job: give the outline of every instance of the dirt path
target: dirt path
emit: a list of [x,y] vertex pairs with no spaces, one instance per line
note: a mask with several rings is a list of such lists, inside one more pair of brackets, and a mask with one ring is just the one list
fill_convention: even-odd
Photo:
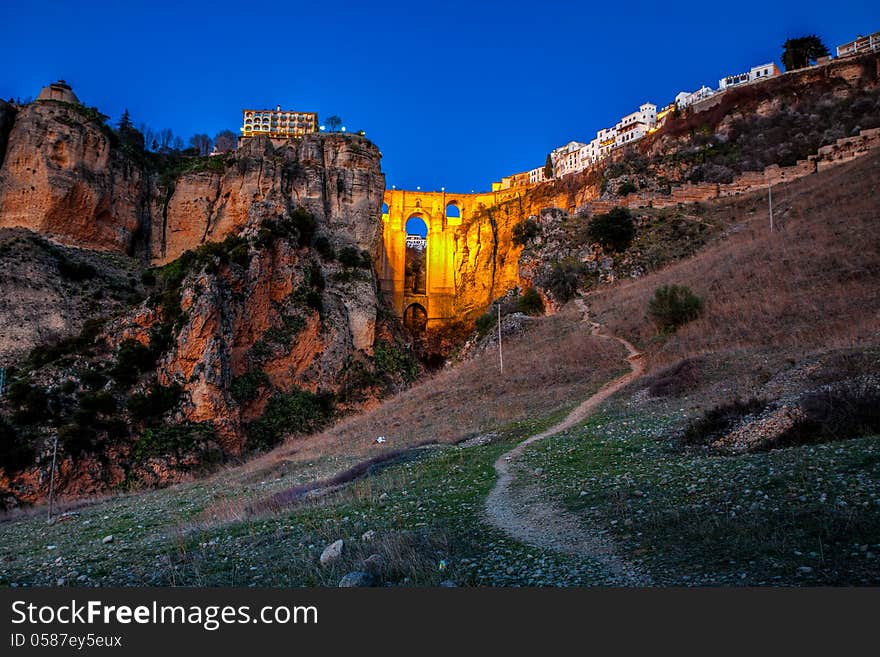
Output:
[[[485,514],[490,523],[522,543],[571,555],[585,557],[595,560],[605,569],[613,584],[634,586],[651,584],[649,577],[638,571],[618,555],[612,542],[605,532],[589,526],[582,519],[558,505],[546,500],[536,481],[514,489],[512,485],[516,472],[524,468],[514,462],[529,445],[559,433],[583,421],[599,404],[643,373],[642,356],[632,344],[622,338],[600,334],[600,325],[590,322],[592,333],[601,337],[615,340],[625,346],[628,352],[627,359],[631,372],[611,381],[579,405],[564,419],[540,434],[532,436],[498,458],[494,465],[499,478],[486,500]],[[589,322],[585,306],[578,302],[584,313],[584,321]]]

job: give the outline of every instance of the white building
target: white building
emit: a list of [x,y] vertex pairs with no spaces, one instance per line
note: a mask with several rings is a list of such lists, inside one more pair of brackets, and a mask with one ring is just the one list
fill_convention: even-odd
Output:
[[638,111],[625,116],[615,126],[616,133],[615,144],[619,147],[633,142],[639,140],[655,128],[657,123],[657,106],[651,103],[645,103],[640,106]]
[[781,72],[775,63],[768,63],[752,67],[749,72],[728,76],[719,80],[719,92],[728,88],[776,76],[781,75]]
[[675,104],[679,109],[683,109],[689,106],[701,101],[714,95],[715,91],[706,85],[693,92],[680,92],[675,98]]
[[581,149],[588,145],[574,140],[564,145],[552,151],[551,156],[554,168],[554,177],[558,178],[583,169],[579,167],[580,162],[579,153]]
[[859,36],[853,41],[836,47],[837,57],[843,57],[880,50],[880,31],[867,36]]
[[546,181],[545,172],[545,168],[546,167],[542,166],[537,168],[533,169],[528,172],[529,176],[529,180],[530,184],[535,184]]

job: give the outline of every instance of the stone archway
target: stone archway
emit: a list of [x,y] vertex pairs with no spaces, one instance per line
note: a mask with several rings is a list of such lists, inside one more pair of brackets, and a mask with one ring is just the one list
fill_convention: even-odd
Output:
[[420,334],[426,330],[428,318],[427,310],[421,304],[413,303],[406,308],[403,315],[403,322],[405,327],[412,333]]

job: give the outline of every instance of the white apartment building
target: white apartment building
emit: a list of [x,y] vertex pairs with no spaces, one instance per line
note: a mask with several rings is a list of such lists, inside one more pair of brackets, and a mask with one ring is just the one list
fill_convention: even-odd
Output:
[[719,92],[728,88],[764,79],[781,75],[781,72],[774,62],[764,64],[752,67],[749,72],[728,76],[719,80]]
[[529,176],[529,183],[532,184],[543,182],[546,180],[545,173],[545,168],[546,167],[543,166],[533,169],[528,172]]
[[574,140],[564,145],[552,151],[551,156],[554,168],[554,177],[558,178],[583,169],[579,167],[580,158],[579,151],[588,145]]
[[880,31],[867,36],[859,36],[853,41],[836,47],[837,57],[843,57],[880,50]]
[[675,98],[675,104],[679,109],[683,109],[689,106],[701,101],[714,95],[715,91],[707,86],[702,86],[701,88],[693,92],[680,92]]
[[655,128],[657,123],[657,106],[651,103],[645,103],[640,106],[638,111],[623,117],[619,123],[615,125],[616,136],[615,141],[617,147],[622,146],[633,142],[639,140]]

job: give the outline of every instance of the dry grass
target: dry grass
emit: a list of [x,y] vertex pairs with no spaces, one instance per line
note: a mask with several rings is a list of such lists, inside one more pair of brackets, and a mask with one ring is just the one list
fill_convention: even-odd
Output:
[[[343,467],[388,451],[401,449],[428,442],[451,443],[515,422],[551,413],[579,402],[625,366],[623,349],[612,341],[590,335],[589,325],[581,323],[577,308],[569,308],[558,315],[533,322],[524,335],[512,339],[505,345],[503,377],[499,372],[497,353],[491,349],[471,360],[441,372],[386,401],[371,412],[347,419],[321,434],[293,440],[229,473],[249,477],[266,477],[285,470],[290,465],[331,459],[337,471]],[[385,436],[387,441],[382,447],[376,443],[377,436]]]
[[[620,284],[592,295],[589,300],[597,320],[646,349],[654,367],[715,351],[735,349],[778,348],[799,351],[880,343],[880,217],[880,152],[774,189],[775,231],[771,233],[765,195],[759,195],[709,207],[708,211],[738,218],[736,227],[696,256],[634,281]],[[667,339],[661,339],[646,312],[648,301],[656,288],[665,284],[685,284],[705,301],[703,317],[685,326]]]

